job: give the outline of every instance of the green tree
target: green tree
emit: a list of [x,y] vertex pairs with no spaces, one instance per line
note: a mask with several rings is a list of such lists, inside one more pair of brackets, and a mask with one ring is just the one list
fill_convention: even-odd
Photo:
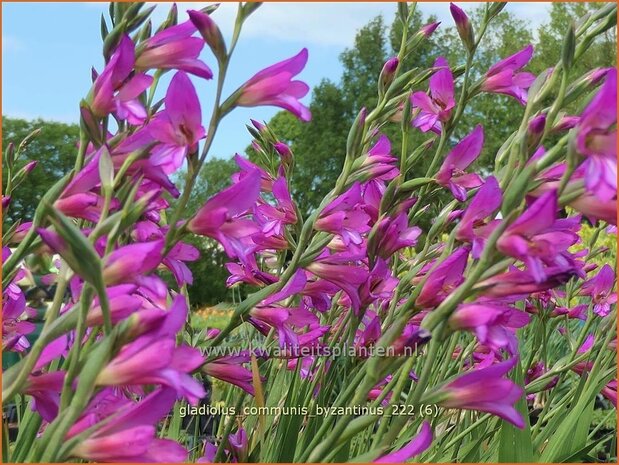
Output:
[[[605,2],[595,3],[568,3],[558,2],[551,5],[549,20],[538,29],[539,38],[534,58],[532,62],[532,68],[534,72],[540,72],[551,63],[557,62],[560,58],[564,37],[568,26],[579,18],[607,5]],[[607,31],[596,40],[591,47],[574,65],[573,76],[579,76],[596,67],[607,67],[616,65],[616,55],[617,33],[616,27]]]
[[[79,129],[78,125],[72,125],[39,119],[31,121],[6,117],[2,118],[2,145],[4,150],[11,141],[17,146],[24,138],[39,128],[40,133],[30,141],[16,165],[17,170],[28,162],[33,160],[39,163],[14,193],[8,214],[3,220],[10,223],[20,219],[25,222],[31,220],[35,210],[42,196],[53,184],[70,170],[74,165],[76,153],[76,145],[79,138]],[[6,182],[6,171],[3,170],[3,186]]]
[[[340,173],[345,155],[345,146],[349,128],[359,110],[375,103],[378,76],[387,57],[388,45],[383,17],[378,16],[361,29],[356,36],[354,46],[344,51],[340,56],[344,69],[342,80],[338,84],[324,78],[313,90],[310,107],[313,117],[310,123],[299,123],[290,113],[280,112],[269,121],[269,125],[281,140],[289,144],[295,155],[295,171],[292,181],[292,192],[302,212],[306,212],[316,207],[325,194],[332,188],[334,180]],[[253,150],[249,146],[246,151],[250,159],[254,159]]]
[[[482,169],[492,165],[498,150],[507,137],[520,123],[524,109],[517,101],[510,97],[499,95],[482,93],[473,99],[468,105],[454,139],[460,139],[470,132],[478,123],[485,127],[485,138],[483,151],[473,168]],[[504,9],[489,25],[476,53],[472,74],[473,79],[478,79],[496,62],[517,52],[529,44],[534,42],[533,35],[526,22],[517,18]],[[445,57],[451,66],[464,64],[466,53],[454,26],[437,30],[435,38],[436,53]],[[477,30],[483,17],[485,6],[481,5],[474,9],[466,9],[476,30]]]

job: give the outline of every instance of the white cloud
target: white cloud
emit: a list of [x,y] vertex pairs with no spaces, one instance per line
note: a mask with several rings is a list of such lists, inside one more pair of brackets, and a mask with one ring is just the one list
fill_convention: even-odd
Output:
[[[352,45],[356,32],[371,19],[380,14],[384,16],[386,23],[390,24],[395,15],[396,7],[394,2],[362,2],[358,3],[346,2],[267,2],[258,9],[246,23],[243,29],[243,37],[260,37],[283,41],[303,42],[316,45],[345,47]],[[527,2],[523,3],[508,3],[507,10],[529,23],[531,27],[536,28],[548,18],[549,3]],[[225,36],[231,36],[238,3],[224,1],[213,15]],[[434,15],[446,24],[452,24],[448,2],[419,2],[417,7],[427,16]],[[170,4],[165,2],[150,2],[158,5],[153,15],[156,20],[161,20],[166,16]],[[204,8],[205,3],[198,2],[178,2],[179,11]],[[83,5],[107,10],[106,3],[90,2]],[[477,7],[482,2],[468,2],[462,5],[468,11]]]
[[[356,32],[371,19],[381,13],[389,26],[397,10],[395,4],[390,2],[369,2],[353,3],[331,2],[302,3],[296,2],[281,2],[273,3],[265,2],[244,25],[243,36],[269,38],[274,40],[302,42],[318,45],[344,47],[352,45]],[[528,3],[509,3],[506,9],[530,24],[534,29],[548,18],[549,3]],[[213,16],[226,36],[231,35],[237,8],[237,3],[222,3]],[[418,2],[418,7],[425,16],[434,15],[446,24],[451,24],[448,2]],[[202,8],[204,3],[178,3],[181,10]],[[158,18],[163,18],[167,10],[166,4],[162,4],[156,9]],[[465,3],[465,10],[471,10],[478,6],[480,2]]]

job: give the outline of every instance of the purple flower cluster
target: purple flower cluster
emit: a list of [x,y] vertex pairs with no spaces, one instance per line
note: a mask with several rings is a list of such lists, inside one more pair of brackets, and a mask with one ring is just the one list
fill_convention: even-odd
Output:
[[[352,128],[343,172],[321,205],[304,218],[293,197],[294,148],[277,139],[269,127],[253,120],[254,150],[269,163],[261,164],[238,155],[230,186],[208,198],[191,218],[182,213],[220,118],[236,106],[274,105],[307,122],[312,116],[300,100],[310,88],[294,78],[307,65],[307,50],[256,73],[217,109],[212,123],[203,123],[198,78],[209,80],[214,74],[199,57],[206,42],[224,70],[228,60],[218,27],[206,13],[190,10],[188,19],[141,39],[122,31],[101,74],[94,73],[92,88],[82,105],[83,132],[76,169],[50,201],[42,202],[45,220],[15,227],[7,243],[15,245],[31,233],[37,254],[58,254],[57,269],[43,278],[58,289],[40,339],[30,348],[33,312],[19,283],[30,276],[28,266],[20,263],[3,288],[3,348],[26,356],[8,375],[10,394],[25,393],[42,421],[39,433],[49,443],[43,457],[111,462],[181,462],[189,455],[182,443],[161,437],[159,426],[179,400],[196,406],[207,393],[199,379],[208,375],[263,402],[265,376],[251,351],[210,357],[196,347],[217,345],[242,324],[281,349],[278,361],[267,353],[258,357],[315,384],[310,393],[317,399],[332,364],[299,353],[301,349],[324,349],[344,341],[359,350],[386,346],[396,354],[419,348],[422,371],[408,369],[396,384],[394,371],[383,370],[380,360],[360,354],[355,361],[365,372],[358,400],[390,405],[402,394],[403,383],[409,381],[414,405],[428,400],[444,408],[489,413],[522,429],[528,423],[515,404],[538,382],[538,391],[553,389],[558,379],[547,360],[522,360],[520,335],[540,319],[556,323],[558,334],[569,331],[570,320],[605,322],[617,301],[614,269],[590,263],[593,252],[581,237],[583,217],[616,225],[616,105],[616,69],[603,70],[595,80],[601,87],[579,116],[560,120],[545,109],[524,122],[520,147],[510,151],[507,165],[491,174],[473,168],[485,145],[482,124],[453,144],[452,130],[467,100],[456,100],[456,78],[444,57],[435,59],[428,91],[400,92],[389,108],[412,110],[402,127],[441,137],[433,165],[439,170],[414,180],[383,132],[374,114],[363,109]],[[190,309],[186,289],[194,280],[188,264],[201,258],[198,249],[188,242],[191,234],[214,239],[228,258],[228,286],[250,285],[255,291],[239,304],[227,328],[201,333],[198,342],[184,330]],[[476,84],[475,92],[506,94],[526,106],[533,75],[521,70],[532,58],[532,45],[494,64]],[[201,463],[220,457],[241,463],[250,460],[251,431],[241,424],[218,445],[206,443]],[[403,462],[427,450],[434,439],[430,422],[418,423],[418,434],[392,451],[383,444],[371,458],[383,463]],[[558,161],[540,145],[548,131],[570,131],[568,160]],[[428,384],[437,349],[459,364],[454,376]],[[463,10],[451,5],[458,32],[471,54],[477,47],[471,23]],[[392,57],[381,71],[381,99],[395,86],[402,61]],[[443,193],[449,202],[426,231],[416,219]],[[153,104],[152,97],[163,71],[172,75],[162,100]],[[571,355],[587,354],[600,341],[588,333]],[[584,358],[568,368],[582,377],[595,370],[594,363]],[[600,392],[616,404],[616,380],[610,380]],[[175,182],[184,166],[189,180],[181,193]],[[508,375],[516,367],[525,377],[525,386]],[[450,347],[442,342],[456,333],[465,335]],[[428,37],[438,24],[423,28],[417,36]],[[3,264],[15,252],[3,246]],[[419,181],[414,195],[405,187]],[[115,132],[110,132],[109,118],[116,120]],[[532,176],[520,184],[522,173]]]

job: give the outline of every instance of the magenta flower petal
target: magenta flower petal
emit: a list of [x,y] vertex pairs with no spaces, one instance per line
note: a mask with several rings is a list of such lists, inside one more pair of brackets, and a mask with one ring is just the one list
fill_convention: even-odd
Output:
[[403,463],[409,460],[413,457],[420,454],[429,448],[432,442],[433,438],[432,430],[429,422],[425,421],[424,420],[419,431],[412,441],[402,448],[395,452],[386,455],[374,461],[373,463]]
[[307,63],[308,51],[304,48],[295,56],[268,67],[257,73],[246,82],[240,89],[240,95],[236,101],[237,105],[250,107],[264,105],[278,106],[289,111],[303,121],[310,121],[311,115],[308,108],[301,104],[298,100],[309,92],[309,86],[301,81],[292,81],[293,77],[301,72]]

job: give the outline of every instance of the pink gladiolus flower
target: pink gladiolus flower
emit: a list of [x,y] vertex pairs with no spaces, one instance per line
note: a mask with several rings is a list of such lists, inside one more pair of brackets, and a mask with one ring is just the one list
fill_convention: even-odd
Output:
[[93,113],[99,117],[103,117],[111,113],[115,113],[117,117],[130,123],[136,125],[143,123],[147,115],[145,110],[138,98],[152,83],[153,78],[143,73],[137,73],[131,76],[134,67],[135,57],[135,47],[133,41],[125,34],[121,39],[119,44],[102,73],[95,79],[91,107]]
[[217,240],[221,243],[228,255],[232,258],[246,254],[242,243],[250,235],[259,231],[258,227],[253,221],[239,217],[245,213],[255,204],[260,192],[260,183],[261,175],[259,171],[253,170],[230,187],[225,189],[211,197],[189,222],[187,226],[190,231],[198,234],[207,236]]
[[415,246],[418,238],[421,234],[421,229],[415,226],[408,227],[408,216],[406,212],[402,212],[394,218],[389,217],[383,218],[376,227],[377,231],[374,239],[368,247],[373,255],[386,259],[402,248]]
[[446,157],[435,178],[439,184],[450,189],[453,195],[458,201],[466,201],[466,189],[469,189],[481,186],[483,182],[480,176],[475,173],[465,173],[465,169],[478,158],[481,152],[484,140],[484,134],[482,125],[477,125],[473,131],[459,142]]
[[433,307],[439,304],[458,286],[463,282],[464,278],[463,276],[467,263],[469,251],[465,246],[457,249],[434,269],[429,275],[416,301],[416,305],[423,308],[428,308]]
[[237,356],[226,356],[207,363],[202,367],[202,371],[208,375],[239,387],[251,395],[254,395],[254,387],[252,383],[252,372],[242,366],[243,363],[249,362],[250,358],[248,355],[239,355]]
[[27,310],[25,296],[19,287],[13,281],[3,293],[2,312],[2,349],[17,352],[22,352],[29,348],[30,344],[25,335],[33,332],[36,328],[34,324],[27,321]]
[[584,177],[585,185],[588,192],[592,193],[604,203],[616,197],[617,193],[617,155],[616,151],[617,137],[616,123],[617,119],[617,107],[614,103],[617,99],[617,69],[611,69],[607,72],[605,81],[599,91],[582,113],[577,128],[576,144],[579,152],[589,157],[584,163],[586,171]]
[[366,282],[361,285],[359,292],[361,300],[361,305],[365,307],[378,300],[387,301],[391,299],[394,290],[400,281],[393,276],[386,261],[382,259],[378,259],[370,273]]
[[[525,378],[525,385],[527,385],[535,380],[539,378],[543,375],[548,371],[543,362],[536,362],[527,370]],[[552,388],[558,383],[559,377],[555,376],[549,380],[543,387],[539,388],[539,391],[548,390]],[[533,400],[536,394],[527,395],[527,400]]]
[[412,441],[399,450],[386,455],[374,461],[373,463],[403,463],[427,450],[431,444],[433,439],[432,430],[429,422],[425,421],[424,420],[419,431]]
[[[111,320],[115,323],[129,316],[142,307],[143,302],[142,298],[130,294],[135,291],[136,286],[131,284],[123,284],[118,286],[108,287],[106,290],[108,296]],[[104,325],[103,313],[98,296],[94,301],[92,306],[87,315],[86,322],[88,326]],[[77,311],[77,309],[72,309],[71,311]]]
[[363,242],[361,234],[370,230],[368,223],[371,218],[365,212],[360,204],[361,200],[361,186],[357,181],[349,190],[337,197],[323,209],[315,223],[315,230],[324,231],[340,235],[345,245],[351,243],[358,245]]
[[586,193],[570,203],[570,206],[592,220],[602,220],[612,225],[617,225],[617,200],[616,195],[613,199],[606,201],[601,201],[597,196],[586,194]]
[[249,450],[248,438],[246,432],[243,428],[239,428],[237,432],[228,436],[228,441],[232,450],[236,457],[237,461],[242,463],[247,461],[247,457]]
[[103,272],[103,277],[106,284],[114,284],[122,282],[129,282],[136,279],[141,275],[151,272],[161,263],[164,243],[163,239],[149,242],[137,243],[121,247],[110,254],[106,260]]
[[389,140],[385,135],[381,135],[373,147],[369,149],[365,157],[358,159],[361,161],[359,169],[357,172],[357,177],[367,182],[374,179],[385,181],[391,180],[399,174],[399,170],[396,166],[397,159],[391,153],[391,144]]
[[610,313],[611,305],[617,303],[617,293],[613,291],[615,280],[615,274],[612,267],[606,264],[600,270],[598,274],[593,278],[584,283],[579,293],[581,295],[590,296],[594,304],[593,310],[597,314],[602,317],[606,316]]
[[81,419],[72,427],[67,435],[67,439],[76,436],[95,424],[113,415],[111,419],[105,422],[90,436],[78,443],[70,454],[75,457],[98,462],[125,462],[134,463],[145,462],[176,463],[185,461],[188,454],[185,448],[174,441],[166,439],[157,439],[156,423],[170,412],[176,400],[176,396],[173,390],[164,388],[153,392],[137,403],[133,403],[108,391],[104,391],[94,398]]
[[56,371],[29,376],[26,385],[24,392],[33,397],[32,410],[37,412],[46,422],[51,423],[57,416],[60,403],[60,393],[63,387],[65,375],[65,371]]
[[500,303],[478,302],[479,303],[463,304],[459,305],[449,319],[449,326],[454,329],[473,331],[480,343],[495,350],[507,348],[512,355],[517,354],[518,346],[514,331],[528,324],[530,320],[529,315],[512,307]]
[[353,265],[344,264],[327,256],[326,258],[317,259],[305,268],[315,275],[335,285],[346,293],[350,299],[351,305],[354,311],[358,311],[361,304],[358,292],[358,287],[365,282],[368,276],[368,271],[364,267]]
[[524,428],[523,418],[513,406],[517,400],[521,398],[524,392],[522,388],[510,380],[502,377],[512,369],[517,362],[518,358],[514,357],[503,362],[484,368],[471,371],[448,383],[439,390],[446,396],[445,400],[440,401],[439,404],[444,407],[478,411],[490,413],[499,417],[519,428]]
[[445,123],[450,119],[452,110],[455,106],[454,91],[454,82],[452,73],[445,58],[439,56],[434,63],[434,68],[439,68],[429,79],[429,95],[424,92],[414,92],[411,97],[411,102],[414,108],[418,108],[421,112],[413,121],[413,126],[418,127],[423,133],[431,130],[436,133],[440,133],[442,127],[441,123]]
[[179,295],[175,299],[170,312],[171,316],[175,317],[166,322],[166,326],[150,333],[144,334],[134,341],[124,346],[119,353],[99,374],[96,381],[98,385],[107,386],[137,385],[146,384],[160,384],[174,388],[179,396],[185,396],[190,403],[195,405],[205,394],[203,387],[189,374],[204,363],[204,358],[197,349],[183,345],[176,347],[175,334],[182,326],[188,311],[185,296]]
[[193,22],[189,20],[183,23],[164,29],[142,43],[135,63],[136,69],[177,69],[207,79],[211,79],[213,75],[208,66],[197,58],[205,45],[203,38],[191,37],[197,30]]
[[512,301],[525,297],[529,294],[543,291],[554,288],[569,281],[577,272],[573,269],[562,269],[555,267],[549,267],[544,270],[546,279],[539,283],[536,278],[530,270],[524,270],[514,269],[479,282],[477,286],[485,296],[497,298],[500,297],[506,300],[510,296]]
[[462,215],[456,233],[456,238],[461,241],[466,241],[472,243],[472,258],[477,259],[481,256],[486,240],[492,231],[498,224],[501,220],[494,220],[486,221],[485,219],[496,211],[500,207],[502,200],[502,192],[498,183],[495,177],[489,176],[485,182],[475,195],[467,208]]
[[256,221],[262,225],[262,231],[267,237],[276,235],[278,236],[283,234],[285,225],[296,223],[297,217],[294,203],[288,188],[287,181],[285,177],[280,177],[273,183],[272,190],[272,194],[278,205],[274,206],[265,202],[261,202],[255,209],[254,214]]
[[601,394],[609,400],[611,401],[615,408],[617,408],[617,380],[612,380],[601,390]]
[[239,90],[240,94],[236,102],[239,106],[251,107],[264,105],[277,106],[290,112],[303,121],[308,121],[312,118],[309,109],[298,101],[309,92],[309,86],[301,81],[293,81],[292,78],[302,71],[308,60],[308,51],[304,48],[295,56],[275,64],[259,72],[249,79]]
[[293,156],[292,152],[289,146],[286,144],[282,142],[278,142],[273,145],[273,146],[276,152],[281,156],[282,160],[282,161],[289,162],[292,160]]
[[579,228],[579,223],[572,220],[556,220],[557,202],[556,191],[552,190],[541,196],[517,219],[506,230],[497,241],[497,249],[503,253],[523,261],[539,283],[546,279],[544,265],[561,267],[568,269],[571,265],[567,252],[568,248],[579,240],[578,236],[573,230]]
[[481,86],[482,91],[503,94],[513,97],[524,106],[527,100],[527,90],[536,78],[533,74],[526,72],[517,72],[530,61],[533,53],[533,46],[529,45],[520,51],[498,62],[491,67],[486,74]]
[[270,328],[275,328],[278,334],[280,348],[296,348],[299,344],[299,336],[293,328],[309,327],[311,331],[319,326],[319,319],[307,309],[303,301],[297,308],[289,308],[276,304],[302,292],[307,282],[305,270],[298,270],[295,274],[283,288],[262,301],[260,305],[250,311],[250,322],[265,335],[269,333]]
[[199,250],[188,244],[181,242],[179,242],[173,246],[163,260],[162,263],[168,267],[174,276],[177,283],[180,287],[185,283],[190,285],[193,284],[193,276],[189,268],[185,263],[186,262],[196,261],[200,256]]
[[157,114],[147,127],[152,137],[162,143],[153,148],[149,161],[156,166],[161,166],[166,174],[176,172],[181,166],[187,154],[196,150],[198,141],[205,136],[205,131],[201,123],[202,117],[200,103],[194,87],[187,75],[182,72],[177,72],[172,79],[168,88],[165,98],[165,111]]

